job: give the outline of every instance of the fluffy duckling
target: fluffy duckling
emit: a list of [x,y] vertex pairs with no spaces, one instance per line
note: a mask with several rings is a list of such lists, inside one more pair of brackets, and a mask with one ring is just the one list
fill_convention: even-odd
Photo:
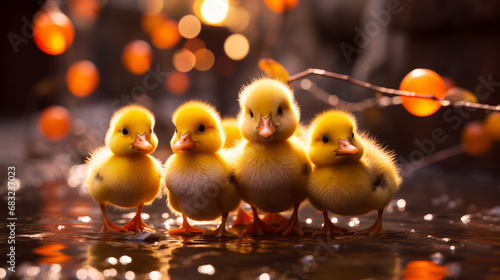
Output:
[[240,197],[237,191],[231,169],[219,152],[223,145],[224,141],[219,115],[213,107],[205,103],[197,101],[190,101],[180,106],[174,113],[172,118],[176,131],[171,141],[171,146],[174,153],[166,162],[165,176],[170,208],[182,214],[183,218],[183,225],[178,229],[169,230],[170,235],[189,235],[203,233],[204,230],[196,228],[190,225],[187,218],[198,220],[212,220],[222,216],[222,222],[216,230],[204,234],[215,236],[238,237],[227,231],[225,227],[227,217],[229,212],[237,208],[240,202]]
[[[298,221],[297,213],[300,204],[306,197],[305,185],[311,168],[302,145],[297,139],[292,138],[299,124],[300,112],[292,91],[286,84],[276,80],[264,78],[255,81],[243,89],[239,96],[240,110],[238,118],[239,127],[244,139],[239,146],[240,154],[234,163],[235,177],[243,200],[251,205],[254,219],[253,223],[243,234],[260,234],[261,235],[266,231],[284,231],[284,235],[296,233],[302,235],[302,230]],[[257,209],[270,213],[278,213],[293,208],[294,212],[287,222],[277,229],[263,222],[258,216]]]
[[392,199],[401,182],[399,171],[394,160],[394,154],[384,149],[373,139],[358,131],[355,118],[351,114],[337,110],[330,110],[316,117],[311,123],[308,150],[308,156],[314,166],[307,186],[308,196],[311,203],[316,209],[323,212],[324,220],[324,228],[314,233],[329,235],[335,233],[341,234],[347,230],[339,228],[333,225],[328,217],[327,211],[342,215],[362,215],[374,210],[378,210],[378,218],[373,225],[363,230],[356,232],[356,234],[379,234],[384,233],[382,225],[382,215],[384,209]]
[[[144,205],[149,204],[155,199],[160,190],[161,163],[149,154],[155,151],[158,141],[157,137],[153,131],[155,120],[153,115],[149,110],[137,105],[130,105],[119,110],[112,117],[105,139],[105,146],[100,148],[93,152],[88,160],[88,169],[85,183],[92,197],[100,206],[103,218],[102,232],[131,231],[136,232],[146,230],[150,231],[154,229],[145,224],[141,219],[141,212]],[[108,203],[120,208],[127,208],[138,207],[135,217],[123,227],[118,226],[109,220],[106,214],[106,207]]]

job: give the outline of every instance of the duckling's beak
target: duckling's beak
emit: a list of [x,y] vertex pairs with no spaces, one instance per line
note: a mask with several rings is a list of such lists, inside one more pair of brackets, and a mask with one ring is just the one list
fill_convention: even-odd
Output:
[[269,137],[276,132],[276,127],[273,122],[272,117],[270,114],[267,118],[264,118],[262,115],[260,118],[260,122],[258,130],[258,134],[264,138],[268,138]]
[[355,154],[358,152],[358,148],[354,146],[350,143],[348,138],[344,139],[346,140],[338,139],[338,148],[336,151],[336,155],[339,156],[344,156],[348,155]]
[[184,134],[180,133],[180,136],[178,140],[172,145],[172,149],[175,150],[188,150],[194,148],[195,144],[195,141],[192,140],[190,131],[189,133]]
[[133,149],[144,151],[148,151],[152,149],[153,146],[150,144],[146,138],[146,133],[143,133],[142,135],[136,132],[135,138],[135,142],[133,144],[132,142]]

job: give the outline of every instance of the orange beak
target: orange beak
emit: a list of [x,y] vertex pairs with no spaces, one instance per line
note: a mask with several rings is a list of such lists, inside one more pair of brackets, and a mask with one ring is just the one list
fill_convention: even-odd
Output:
[[260,122],[258,130],[258,134],[264,138],[268,138],[269,137],[276,132],[276,127],[273,122],[272,120],[272,116],[270,115],[266,118],[265,119],[262,115],[260,118]]
[[339,156],[344,156],[348,155],[355,154],[358,152],[358,149],[349,142],[348,138],[344,139],[346,140],[338,139],[338,148],[336,151],[336,155]]
[[135,138],[135,142],[133,144],[132,142],[133,149],[144,151],[148,151],[152,149],[153,146],[149,143],[145,136],[146,134],[147,133],[143,133],[142,135],[136,132]]
[[189,132],[185,134],[180,133],[181,137],[180,135],[179,139],[172,145],[172,149],[175,150],[188,150],[194,148],[196,142],[193,141],[191,137],[191,133]]

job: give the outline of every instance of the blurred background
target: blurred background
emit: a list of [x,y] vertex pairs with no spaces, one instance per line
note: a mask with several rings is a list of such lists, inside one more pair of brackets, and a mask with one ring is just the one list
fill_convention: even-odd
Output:
[[[113,111],[130,103],[141,103],[155,112],[160,143],[156,156],[165,161],[170,152],[169,141],[173,131],[170,119],[172,111],[184,101],[195,98],[213,103],[224,117],[233,117],[238,113],[237,96],[240,88],[254,79],[265,75],[257,66],[259,58],[272,58],[280,63],[292,74],[311,68],[325,69],[378,85],[397,89],[404,76],[414,68],[430,68],[444,77],[448,87],[457,86],[468,91],[478,103],[500,104],[500,35],[500,5],[494,1],[325,1],[269,0],[261,1],[215,0],[173,1],[151,0],[54,0],[54,1],[7,2],[4,29],[1,117],[3,165],[34,157],[47,157],[60,150],[71,153],[70,165],[82,162],[92,149],[102,144],[108,121]],[[337,80],[309,76],[306,81],[292,82],[302,113],[302,122],[306,125],[314,115],[332,106],[345,108],[356,113],[363,127],[397,152],[400,162],[421,161],[425,157],[460,144],[464,126],[473,121],[484,122],[489,111],[447,107],[427,117],[417,117],[405,110],[397,99],[380,98],[380,94]],[[455,149],[441,164],[465,167],[499,170],[500,145],[494,144],[478,157],[463,155]],[[68,121],[55,136],[44,136],[40,131],[41,111],[56,105],[66,108]],[[325,102],[313,96],[335,95]],[[437,128],[440,132],[440,142],[433,138]],[[45,124],[52,128],[50,114]]]
[[[432,279],[443,279],[461,274],[472,279],[481,274],[487,279],[499,279],[498,256],[500,252],[499,229],[500,113],[454,106],[466,102],[500,105],[500,2],[491,0],[370,0],[48,0],[33,1],[8,1],[3,3],[0,123],[0,166],[7,176],[7,166],[15,166],[16,205],[19,217],[17,256],[20,273],[12,274],[0,267],[0,278],[40,278],[99,279],[117,276],[132,280],[137,274],[153,280],[166,275],[181,279],[220,275],[219,279],[275,279],[299,265],[318,279],[332,279],[331,268],[338,267],[347,274],[334,274],[340,279],[361,279],[379,275],[378,279]],[[376,85],[397,89],[405,76],[415,68],[429,68],[443,77],[442,97],[452,103],[421,117],[405,108],[400,97],[382,94],[326,77],[309,76],[290,82],[302,111],[302,123],[306,125],[316,114],[331,107],[348,109],[357,116],[361,127],[396,152],[405,179],[402,188],[388,207],[385,215],[390,235],[365,239],[352,236],[322,240],[314,239],[308,234],[322,225],[319,216],[309,205],[302,208],[301,217],[307,236],[294,239],[239,239],[229,242],[164,238],[160,243],[135,236],[112,238],[96,234],[101,222],[99,209],[81,184],[85,169],[84,162],[92,150],[103,145],[110,118],[115,110],[132,103],[143,104],[155,114],[159,145],[154,155],[164,162],[171,153],[169,143],[173,133],[171,115],[178,105],[192,98],[207,101],[217,107],[223,117],[235,117],[238,111],[237,95],[242,86],[266,74],[258,66],[261,58],[271,58],[284,66],[290,76],[313,67],[350,76]],[[148,207],[144,217],[165,238],[167,228],[178,226],[179,221],[166,207],[163,197]],[[327,261],[315,266],[312,257],[326,241],[335,251]],[[109,211],[118,223],[124,223],[133,213]],[[339,223],[356,229],[360,219],[339,217]],[[151,260],[148,266],[137,266],[136,257]],[[361,217],[362,224],[368,224],[374,216]],[[7,204],[6,187],[0,193]],[[94,278],[96,269],[103,273]]]

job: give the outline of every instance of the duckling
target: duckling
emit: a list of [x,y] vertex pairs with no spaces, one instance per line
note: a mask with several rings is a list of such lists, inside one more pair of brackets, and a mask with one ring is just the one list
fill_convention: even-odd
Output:
[[324,234],[329,235],[335,233],[342,234],[348,230],[334,226],[329,219],[327,211],[342,215],[362,215],[377,210],[379,216],[373,225],[355,233],[368,235],[385,233],[382,224],[382,218],[383,210],[393,198],[401,183],[401,178],[394,159],[394,153],[382,148],[374,139],[359,131],[354,116],[346,112],[335,110],[331,110],[317,116],[311,123],[308,148],[308,157],[313,164],[313,168],[307,187],[308,196],[311,203],[316,209],[323,212],[324,224],[322,229],[313,234],[319,235]]
[[[256,234],[261,235],[267,231],[284,231],[282,235],[295,234],[303,235],[297,216],[300,204],[306,197],[305,187],[311,167],[303,149],[304,145],[297,138],[293,136],[299,124],[300,112],[292,91],[286,84],[277,80],[265,78],[254,81],[242,89],[239,96],[240,110],[238,118],[239,127],[244,139],[239,146],[240,153],[234,164],[235,178],[243,200],[251,205],[254,221],[244,234]],[[277,213],[291,209],[293,207],[293,213],[286,223],[277,229],[262,221],[258,216],[258,209],[270,213]]]
[[236,237],[238,236],[227,231],[225,226],[228,213],[236,209],[240,202],[240,197],[236,188],[231,169],[219,152],[223,145],[224,139],[219,114],[211,105],[198,101],[190,101],[180,106],[173,114],[172,120],[176,127],[176,131],[171,140],[171,146],[174,153],[167,161],[165,165],[165,175],[168,192],[168,201],[170,208],[182,214],[184,224],[178,229],[169,230],[170,235],[188,235],[204,233],[204,230],[191,226],[187,219],[202,220],[212,220],[222,216],[222,222],[216,230],[203,234],[221,237]]
[[[148,110],[138,105],[130,105],[119,110],[112,116],[105,140],[105,146],[97,149],[91,155],[87,162],[88,168],[85,183],[92,197],[100,206],[103,218],[102,232],[131,231],[151,231],[154,229],[142,221],[141,214],[143,206],[152,202],[160,192],[161,163],[149,154],[154,152],[158,143],[157,137],[153,130],[155,123],[154,115]],[[107,203],[120,208],[127,208],[138,207],[135,217],[123,227],[116,225],[107,217],[106,208]]]
[[[241,134],[239,130],[237,119],[233,118],[223,118],[221,121],[222,128],[224,132],[225,136],[225,140],[223,148],[225,151],[223,152],[232,153],[231,149],[235,148],[242,139]],[[252,222],[253,218],[250,214],[245,211],[241,205],[237,210],[237,215],[232,225],[234,227],[242,226],[246,226]],[[227,158],[232,156],[223,156]]]

